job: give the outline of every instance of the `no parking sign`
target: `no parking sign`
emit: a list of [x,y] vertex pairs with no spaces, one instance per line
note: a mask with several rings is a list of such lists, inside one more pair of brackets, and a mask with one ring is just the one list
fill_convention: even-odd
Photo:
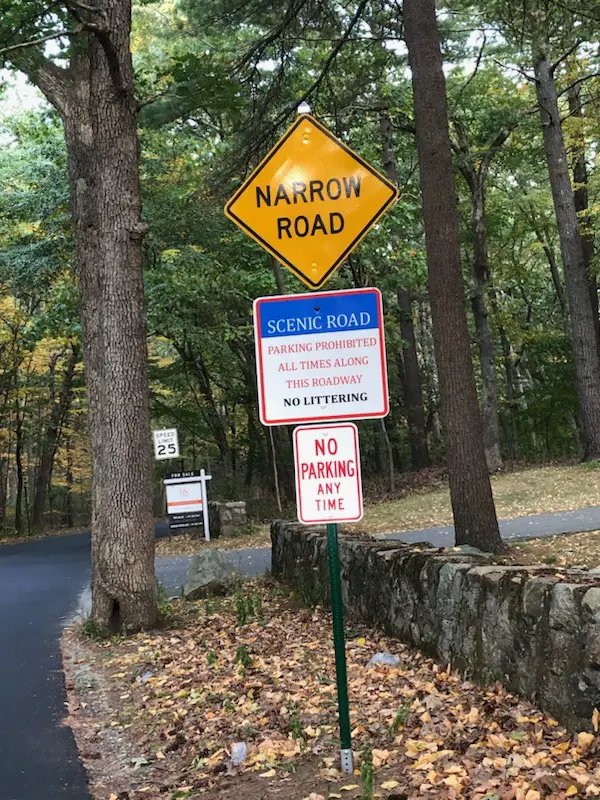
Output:
[[337,425],[297,427],[294,432],[294,448],[298,517],[300,521],[306,524],[358,521],[363,517],[363,505],[358,434],[356,425],[349,423]]

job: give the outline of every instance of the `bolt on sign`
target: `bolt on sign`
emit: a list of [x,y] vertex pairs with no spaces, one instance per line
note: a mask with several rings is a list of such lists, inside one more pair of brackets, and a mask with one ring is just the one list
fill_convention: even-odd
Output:
[[382,215],[398,198],[397,187],[338,139],[324,126],[308,114],[301,114],[294,123],[224,207],[226,215],[288,268],[311,289],[319,288],[325,283]]
[[275,425],[349,419],[378,418],[388,416],[389,404],[382,301],[380,290],[374,288],[257,298],[254,303],[254,318],[260,418],[264,425]]
[[352,423],[324,426],[301,426],[294,430],[294,446],[296,489],[299,521],[306,524],[358,521],[363,517],[363,505],[358,433],[356,426]]

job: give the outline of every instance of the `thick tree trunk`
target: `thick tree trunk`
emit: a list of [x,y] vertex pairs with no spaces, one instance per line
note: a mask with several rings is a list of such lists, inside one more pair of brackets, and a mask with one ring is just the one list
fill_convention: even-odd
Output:
[[[402,341],[401,355],[402,367],[400,374],[404,396],[410,448],[413,468],[418,469],[430,466],[430,459],[425,428],[425,414],[413,319],[411,294],[403,287],[398,287],[397,293]],[[394,183],[398,183],[396,158],[393,146],[392,125],[389,116],[384,110],[379,115],[384,169],[389,179]]]
[[42,443],[42,450],[35,481],[35,487],[32,512],[32,525],[35,530],[41,528],[46,499],[49,491],[53,467],[58,441],[59,434],[70,406],[72,398],[72,384],[79,353],[79,347],[74,343],[64,371],[62,386],[59,398],[53,402]]
[[496,553],[504,548],[499,532],[483,445],[483,434],[471,357],[461,266],[456,194],[449,137],[446,92],[434,0],[404,0],[405,32],[412,75],[422,198],[426,240],[434,341],[440,386],[442,417],[457,544],[467,543]]
[[85,367],[89,401],[89,418],[93,463],[92,502],[92,615],[102,630],[150,628],[156,621],[157,610],[154,568],[154,523],[152,511],[152,473],[147,366],[147,346],[142,273],[142,239],[147,227],[141,223],[138,147],[130,45],[131,3],[127,0],[103,0],[95,5],[105,13],[105,33],[88,35],[88,47],[72,58],[69,83],[61,88],[57,104],[65,125],[82,312]]
[[550,62],[544,54],[535,59],[536,90],[542,125],[544,145],[560,241],[567,297],[569,305],[580,414],[583,458],[587,460],[600,458],[600,365],[595,323],[590,298],[587,273],[573,190],[570,180],[567,155],[562,131],[555,79]]
[[[597,278],[593,271],[593,260],[595,247],[594,232],[587,217],[589,210],[588,175],[586,159],[585,137],[582,132],[577,132],[575,138],[575,150],[573,164],[574,199],[576,211],[579,217],[584,259],[597,341],[600,354],[600,320]],[[581,100],[581,85],[577,84],[568,90],[569,110],[572,116],[580,119],[584,118]]]

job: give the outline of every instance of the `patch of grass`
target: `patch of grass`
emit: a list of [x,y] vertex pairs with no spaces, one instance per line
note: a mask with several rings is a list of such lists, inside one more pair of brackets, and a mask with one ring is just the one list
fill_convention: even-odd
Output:
[[600,530],[573,534],[565,534],[544,538],[519,541],[510,551],[511,559],[527,563],[541,563],[558,567],[583,566],[589,569],[600,566]]
[[235,595],[237,618],[238,624],[242,626],[254,621],[260,621],[262,614],[262,601],[260,594],[249,592],[244,592],[240,586]]
[[410,704],[404,702],[399,708],[390,727],[391,732],[394,736],[398,734],[399,730],[403,727],[407,719],[410,712]]
[[299,740],[304,744],[307,740],[307,736],[299,716],[298,711],[294,706],[288,706],[289,719],[288,724],[289,731],[293,739],[297,741]]
[[98,641],[106,638],[100,628],[98,624],[92,617],[88,617],[77,626],[77,631],[80,636],[94,641]]
[[173,604],[167,591],[161,583],[158,583],[157,588],[157,600],[159,619],[162,621],[166,621],[172,616],[173,610]]
[[361,779],[362,785],[361,800],[373,800],[374,796],[374,773],[373,758],[371,749],[367,748],[363,755],[361,767]]
[[[571,510],[600,504],[600,462],[587,462],[582,464],[537,467],[492,475],[491,480],[497,512],[500,518],[509,518],[547,512]],[[370,533],[382,533],[424,528],[452,524],[452,512],[448,487],[444,486],[412,492],[397,500],[366,506],[363,522],[348,526],[348,530],[358,530]]]
[[246,645],[242,645],[237,648],[235,656],[235,663],[240,664],[243,669],[249,669],[252,665],[252,658]]

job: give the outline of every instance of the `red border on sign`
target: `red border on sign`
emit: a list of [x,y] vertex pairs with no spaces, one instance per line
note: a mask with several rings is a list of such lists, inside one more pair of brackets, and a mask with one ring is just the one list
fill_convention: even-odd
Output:
[[[296,487],[296,495],[299,521],[304,524],[318,524],[359,521],[363,518],[363,502],[358,432],[357,426],[352,423],[346,423],[339,425],[332,424],[313,426],[301,426],[294,429],[294,455]],[[353,431],[356,468],[356,476],[357,490],[359,501],[359,516],[347,517],[308,519],[304,519],[302,509],[302,495],[300,489],[301,484],[298,455],[298,434],[303,431],[309,430],[333,429],[351,428]]]
[[[384,418],[389,414],[389,403],[388,380],[383,313],[383,305],[381,292],[376,286],[367,288],[306,293],[291,295],[280,295],[258,298],[253,302],[254,314],[255,348],[258,370],[259,417],[262,423],[267,426],[323,422],[350,419]],[[286,300],[294,300],[300,297],[321,297],[339,295],[350,295],[363,294],[375,291],[377,299],[378,319],[378,328],[380,340],[380,352],[381,374],[384,402],[384,407],[382,411],[362,414],[337,414],[333,413],[329,416],[315,416],[283,418],[270,420],[266,418],[266,407],[264,369],[262,351],[262,340],[260,334],[260,308],[263,303]]]

